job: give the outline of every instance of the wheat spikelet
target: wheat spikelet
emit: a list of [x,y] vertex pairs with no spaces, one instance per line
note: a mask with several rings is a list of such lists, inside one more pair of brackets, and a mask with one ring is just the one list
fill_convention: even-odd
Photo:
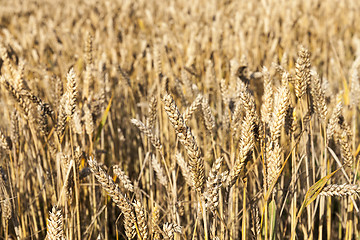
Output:
[[233,111],[231,125],[234,130],[234,135],[240,126],[241,128],[241,117],[243,116],[242,113],[242,108],[243,106],[241,101],[239,99],[237,102],[236,100],[235,106],[234,113]]
[[52,118],[53,118],[54,114],[54,112],[51,107],[48,103],[44,103],[39,97],[35,95],[29,90],[26,90],[24,89],[20,91],[22,92],[24,96],[28,97],[33,103],[39,106],[44,109],[43,111]]
[[168,223],[168,222],[163,225],[163,235],[164,239],[169,240],[173,240],[174,238],[174,233],[182,233],[182,227],[174,223]]
[[350,95],[351,105],[356,107],[357,106],[359,105],[360,101],[360,91],[359,74],[360,60],[360,56],[357,56],[350,70],[350,90],[351,88]]
[[149,127],[144,124],[139,120],[135,119],[131,119],[131,123],[138,127],[140,131],[144,133],[150,140],[150,141],[155,148],[160,151],[162,149],[162,145],[160,143],[159,139],[154,135]]
[[68,98],[66,102],[65,109],[66,113],[68,117],[72,118],[75,111],[76,103],[77,92],[76,87],[77,87],[76,80],[76,76],[73,68],[71,68],[67,75],[67,96]]
[[65,108],[66,104],[66,99],[65,94],[61,97],[60,102],[58,112],[56,128],[57,135],[61,138],[63,135],[65,130],[66,124],[67,116]]
[[327,108],[325,100],[325,96],[323,91],[321,88],[320,80],[318,75],[315,71],[311,71],[312,80],[311,83],[311,93],[314,103],[314,107],[315,112],[319,117],[319,118],[323,124],[324,122],[325,124],[327,112]]
[[191,174],[188,165],[181,154],[177,152],[175,156],[177,162],[180,167],[182,174],[186,182],[189,186],[192,186],[193,182],[192,184]]
[[246,113],[250,115],[253,119],[254,118],[253,122],[256,123],[257,117],[255,106],[255,102],[254,98],[249,91],[246,85],[241,81],[237,81],[237,92],[239,92],[239,94],[238,96],[241,101],[242,104]]
[[258,207],[255,203],[251,205],[251,212],[252,222],[251,220],[252,226],[252,230],[254,235],[256,236],[260,236],[261,232],[261,220],[259,214],[259,209]]
[[146,126],[151,129],[154,127],[154,124],[156,120],[157,108],[157,98],[154,96],[153,96],[150,101],[149,105],[148,116],[146,120]]
[[17,91],[2,75],[0,78],[0,81],[3,85],[17,102],[19,106],[20,106],[24,113],[24,118],[27,119],[31,120],[30,112],[31,108],[30,102],[28,98],[26,98]]
[[210,209],[215,214],[215,210],[218,205],[218,192],[223,182],[226,180],[227,176],[227,171],[221,174],[219,172],[223,159],[222,157],[217,159],[216,159],[209,173],[209,176],[206,182],[207,189],[205,193],[204,194],[206,201],[205,206]]
[[181,69],[181,79],[184,84],[187,97],[188,96],[190,97],[188,98],[193,98],[194,94],[193,84],[191,80],[188,76],[188,74],[186,70],[185,69]]
[[263,103],[261,106],[261,117],[263,122],[268,123],[270,122],[272,110],[273,108],[273,88],[271,79],[270,74],[267,68],[265,67],[263,67],[262,72],[264,84],[264,94],[262,98]]
[[84,81],[84,97],[87,98],[88,98],[89,94],[89,90],[91,83],[92,85],[93,75],[94,64],[93,57],[93,38],[91,34],[89,33],[88,32],[85,47],[85,55],[86,65]]
[[148,238],[148,231],[147,222],[146,218],[145,211],[141,203],[142,202],[136,201],[133,203],[135,210],[137,222],[137,224],[142,240],[147,240]]
[[219,157],[221,158],[217,158],[214,162],[210,171],[209,170],[209,175],[208,180],[212,179],[210,178],[215,178],[218,174],[221,167],[221,165],[223,161],[223,157]]
[[222,98],[222,100],[225,106],[227,106],[228,105],[230,100],[229,97],[229,93],[228,88],[226,84],[226,80],[225,79],[221,79],[220,84],[220,90]]
[[63,223],[61,210],[56,206],[53,206],[53,207],[48,220],[47,230],[47,234],[46,239],[49,240],[61,240],[65,239],[64,233],[63,230]]
[[353,184],[343,183],[345,184],[340,185],[334,184],[326,185],[328,186],[324,187],[320,193],[321,196],[335,196],[344,197],[348,196],[355,195],[358,193],[360,193],[360,186]]
[[153,239],[155,240],[159,240],[161,239],[161,235],[159,226],[160,224],[160,213],[158,208],[156,204],[155,206],[152,213],[152,220],[151,218],[152,224],[152,229]]
[[281,128],[283,127],[285,123],[285,119],[287,111],[289,104],[289,90],[287,86],[286,85],[281,87],[278,91],[275,96],[274,109],[272,116],[272,121],[270,125],[270,129],[271,137],[272,141],[276,141],[280,136],[281,132]]
[[344,131],[340,134],[339,138],[340,148],[340,152],[343,160],[343,164],[346,165],[351,168],[353,165],[353,156],[351,150],[350,144],[348,138],[348,137],[345,131]]
[[11,150],[12,146],[11,140],[10,138],[5,136],[1,130],[0,131],[0,147],[6,150]]
[[201,94],[198,94],[196,98],[188,108],[186,108],[185,113],[184,111],[183,118],[186,125],[187,123],[190,119],[193,114],[199,107],[202,103],[203,98]]
[[157,74],[157,76],[159,76],[161,75],[163,71],[162,70],[162,59],[161,61],[163,47],[159,44],[161,43],[156,43],[154,47],[154,53],[153,51],[154,59],[154,67],[155,71]]
[[19,61],[18,68],[14,77],[14,88],[19,91],[23,89],[24,89],[24,75],[25,63],[24,59],[21,58]]
[[15,75],[16,75],[16,71],[14,69],[12,62],[10,60],[6,47],[1,44],[0,45],[0,55],[2,60],[3,60],[5,71],[7,75],[10,79],[14,79]]
[[4,229],[10,219],[11,219],[12,215],[12,208],[8,191],[5,185],[5,180],[3,177],[3,170],[0,166],[0,197],[1,215]]
[[134,238],[136,234],[136,218],[132,206],[122,193],[120,191],[118,186],[113,181],[111,176],[107,175],[106,173],[97,163],[91,156],[88,162],[91,170],[103,188],[110,196],[114,202],[121,210],[124,216],[124,224],[126,236],[130,239]]
[[248,161],[250,160],[252,153],[255,141],[255,137],[253,133],[254,125],[253,121],[253,117],[249,114],[247,113],[243,122],[239,146],[239,154],[232,169],[230,171],[228,182],[230,186],[234,184],[241,173],[244,169]]
[[10,129],[11,135],[10,135],[12,142],[13,142],[15,146],[17,142],[18,143],[20,137],[19,134],[19,119],[18,112],[15,110],[13,110],[11,114],[11,125]]
[[83,123],[82,125],[80,114],[81,116],[79,109],[77,109],[74,113],[72,119],[71,118],[72,122],[72,127],[75,133],[81,135],[83,134]]
[[85,116],[84,115],[85,121],[85,129],[86,133],[90,136],[92,136],[92,135],[95,130],[95,125],[94,121],[90,108],[89,104],[85,103],[83,107],[84,112]]
[[295,83],[295,92],[298,99],[302,98],[302,96],[306,93],[308,86],[310,83],[310,66],[311,68],[310,59],[310,54],[308,50],[303,47],[301,47],[298,54],[298,58],[295,65],[296,76]]
[[342,111],[343,105],[339,95],[337,98],[337,103],[335,108],[334,109],[327,125],[327,129],[326,131],[327,135],[327,139],[331,139],[334,134],[335,134],[337,126],[338,126],[340,116],[342,115]]
[[70,172],[70,175],[68,179],[66,179],[66,175],[69,169],[71,157],[68,155],[61,153],[63,152],[58,152],[57,156],[56,154],[57,159],[58,160],[56,161],[61,163],[62,174],[63,178],[66,182],[64,182],[64,184],[66,191],[66,196],[72,203],[72,186],[74,182],[73,181],[73,171]]
[[267,147],[266,152],[266,158],[267,184],[267,190],[272,185],[278,174],[280,170],[281,166],[281,148],[277,140],[273,142],[271,142],[270,146]]
[[164,171],[161,165],[155,156],[150,157],[152,158],[152,165],[159,181],[162,185],[166,187],[167,185],[167,181],[166,177],[164,173]]
[[259,118],[256,111],[255,105],[255,101],[253,96],[248,89],[247,85],[243,82],[241,81],[237,81],[237,92],[239,92],[238,96],[240,100],[241,104],[244,108],[245,113],[250,117],[250,121],[253,125],[252,129],[254,136],[255,134],[255,139],[257,139],[262,135],[261,132],[261,125],[259,125]]
[[212,130],[215,126],[215,119],[212,113],[207,99],[205,98],[203,98],[202,101],[202,110],[204,115],[205,123],[207,130],[211,132]]
[[212,177],[207,180],[206,184],[207,188],[206,192],[204,192],[204,196],[206,201],[205,203],[205,207],[209,209],[214,213],[212,214],[216,214],[216,209],[219,203],[219,191],[223,183],[227,180],[228,176],[228,172],[226,170],[225,172],[215,175],[212,179]]
[[[67,88],[65,94],[61,97],[59,106],[58,107],[58,115],[57,124],[56,128],[58,136],[61,137],[63,136],[67,121],[68,117],[72,118],[75,112],[76,108],[76,98],[77,94],[76,85],[76,76],[74,71],[72,67],[67,75]],[[84,104],[84,107],[85,115],[87,115],[86,108],[87,104]]]
[[125,173],[126,172],[122,171],[119,165],[114,165],[113,168],[114,174],[119,178],[123,185],[125,189],[131,192],[134,192],[134,186],[130,179],[129,178]]
[[194,186],[197,191],[201,191],[204,181],[204,162],[201,156],[200,151],[193,135],[192,134],[190,129],[185,123],[182,116],[179,111],[174,101],[171,96],[167,94],[164,97],[165,110],[168,116],[171,123],[175,129],[179,140],[184,146],[186,150],[188,156],[190,160],[189,162],[189,166],[193,181]]

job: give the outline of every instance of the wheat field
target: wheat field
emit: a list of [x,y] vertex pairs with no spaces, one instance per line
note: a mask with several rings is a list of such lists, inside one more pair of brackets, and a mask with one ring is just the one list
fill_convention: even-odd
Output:
[[0,0],[0,206],[1,212],[0,239],[110,239],[169,240],[190,239],[209,240],[266,239],[360,239],[359,163],[360,141],[359,129],[360,79],[360,1],[352,0],[247,0],[171,1],[139,0],[63,0]]

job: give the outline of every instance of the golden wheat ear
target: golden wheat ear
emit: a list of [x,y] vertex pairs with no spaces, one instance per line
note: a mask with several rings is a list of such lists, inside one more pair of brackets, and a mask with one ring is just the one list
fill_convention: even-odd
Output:
[[174,128],[178,138],[185,148],[188,156],[190,160],[189,161],[189,167],[192,177],[193,185],[197,191],[201,192],[204,182],[204,161],[201,155],[200,150],[190,129],[185,123],[183,118],[178,109],[172,97],[168,94],[166,94],[163,99],[164,101],[164,107],[170,121]]
[[48,220],[47,229],[47,234],[46,239],[49,240],[64,240],[65,238],[65,236],[63,230],[63,219],[61,210],[56,206],[53,206],[52,211],[51,209],[50,215]]
[[107,174],[98,164],[94,158],[90,157],[88,163],[92,172],[100,183],[103,189],[107,192],[114,202],[120,209],[124,215],[124,224],[126,236],[130,239],[134,238],[136,234],[136,219],[133,206],[129,202],[129,201],[121,192],[118,186],[116,185],[111,176],[107,175]]

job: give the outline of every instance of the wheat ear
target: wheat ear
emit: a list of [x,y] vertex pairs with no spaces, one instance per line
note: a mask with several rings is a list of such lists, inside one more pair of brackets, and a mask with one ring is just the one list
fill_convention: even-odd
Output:
[[135,119],[131,119],[131,123],[138,127],[140,131],[144,133],[150,140],[150,141],[155,148],[160,151],[161,151],[162,147],[158,138],[153,134],[151,129],[140,121],[140,120]]
[[111,176],[107,175],[106,173],[97,163],[91,156],[88,162],[91,170],[103,188],[110,196],[114,202],[121,210],[124,216],[124,224],[126,236],[130,239],[134,238],[136,234],[136,219],[133,207],[121,192],[118,186],[113,181]]
[[61,210],[56,206],[55,205],[50,213],[50,215],[48,220],[47,231],[47,235],[46,239],[49,240],[64,240],[65,238],[63,230],[63,223]]
[[126,172],[122,171],[119,165],[117,165],[113,166],[114,175],[115,173],[118,178],[119,178],[123,185],[125,189],[131,192],[134,192],[134,186],[130,179],[129,178],[125,173]]
[[358,193],[360,193],[360,186],[358,185],[352,184],[348,184],[346,183],[341,185],[333,184],[329,185],[323,188],[320,194],[322,196],[337,196],[342,197],[354,195]]
[[310,54],[308,50],[303,47],[301,47],[298,54],[298,58],[295,65],[296,76],[295,83],[295,90],[296,96],[300,99],[306,93],[308,86],[310,83],[310,66],[311,68],[310,59]]
[[200,150],[190,129],[185,123],[183,118],[178,109],[172,97],[168,93],[164,97],[165,110],[168,116],[171,123],[175,129],[175,131],[179,140],[184,146],[186,150],[188,156],[190,160],[189,163],[189,168],[191,173],[194,186],[196,190],[201,192],[202,187],[203,189],[204,177],[204,161],[201,155]]
[[148,231],[147,222],[146,218],[145,211],[141,202],[137,201],[135,201],[133,205],[134,205],[135,210],[136,214],[137,224],[142,240],[147,240],[149,236]]

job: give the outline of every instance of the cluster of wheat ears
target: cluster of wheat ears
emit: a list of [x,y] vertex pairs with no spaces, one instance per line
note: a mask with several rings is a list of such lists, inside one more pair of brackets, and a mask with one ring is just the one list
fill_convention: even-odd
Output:
[[245,239],[360,239],[359,178],[360,142],[359,132],[360,76],[360,1],[308,0],[282,1],[268,0],[257,1],[209,0],[189,1],[121,0],[117,1],[73,0],[0,1],[0,206],[1,212],[0,239],[176,239],[232,240]]

